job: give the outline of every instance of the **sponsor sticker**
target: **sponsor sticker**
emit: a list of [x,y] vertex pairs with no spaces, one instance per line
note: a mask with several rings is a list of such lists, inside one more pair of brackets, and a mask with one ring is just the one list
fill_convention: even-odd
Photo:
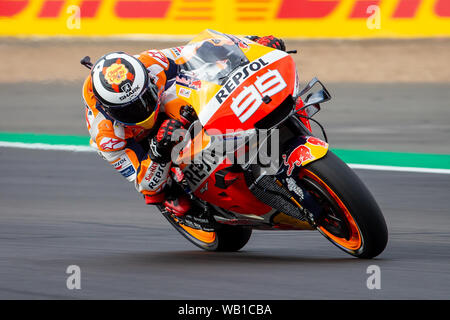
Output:
[[127,167],[131,165],[131,163],[127,157],[123,157],[111,163],[114,169],[121,171],[122,170]]
[[126,141],[124,141],[120,139],[112,138],[108,138],[106,137],[102,139],[100,143],[100,149],[104,151],[115,150],[119,150],[123,148],[126,144]]
[[170,49],[173,54],[174,54],[175,58],[177,58],[181,56],[181,54],[183,47],[175,47]]
[[328,143],[325,142],[315,137],[310,136],[309,138],[308,136],[307,142],[313,145],[318,146],[324,147],[328,147]]
[[199,115],[200,122],[204,125],[211,119],[226,99],[233,95],[234,91],[247,79],[260,70],[275,62],[284,58],[289,55],[284,52],[277,50],[273,50],[257,60],[250,63],[232,73],[229,77],[229,79],[208,103],[205,108],[203,108]]
[[287,176],[291,176],[292,172],[295,168],[295,167],[299,167],[305,162],[310,160],[314,160],[315,158],[312,154],[310,148],[306,146],[302,145],[300,145],[291,152],[289,156],[285,154],[282,155],[283,160],[285,165],[288,166],[287,175]]
[[123,95],[119,97],[121,98],[119,98],[121,101],[127,98],[129,98],[133,96],[140,90],[140,86],[138,85],[133,88],[129,84],[125,84],[127,85],[122,86],[122,90],[126,93]]
[[180,87],[179,92],[178,94],[183,97],[188,98],[189,98],[191,94],[191,90],[189,89],[185,89],[187,88]]
[[203,183],[217,168],[220,164],[222,160],[216,161],[212,158],[209,158],[206,154],[202,153],[204,154],[200,157],[201,163],[193,163],[186,167],[183,171],[185,177],[190,187],[193,191],[197,190]]
[[303,200],[304,198],[303,190],[299,187],[294,179],[289,177],[289,178],[286,179],[288,189],[291,191],[292,191],[297,195],[299,196],[300,200]]
[[227,35],[236,45],[240,46],[238,47],[244,51],[247,51],[249,49],[249,45],[244,41],[241,39],[233,35],[229,34]]
[[118,85],[122,83],[123,81],[127,79],[127,77],[128,69],[122,64],[118,64],[114,63],[106,69],[105,74],[105,78],[110,85],[114,85],[112,84]]
[[121,174],[126,178],[127,178],[134,174],[135,172],[135,170],[133,166],[130,166],[126,168],[125,169],[120,171]]
[[145,179],[148,183],[148,187],[153,190],[155,190],[160,184],[164,182],[167,175],[166,176],[166,171],[168,164],[163,164],[153,163],[151,167],[150,167],[148,171],[149,171],[148,175],[145,176]]
[[180,85],[185,86],[192,89],[197,90],[201,88],[201,81],[197,79],[193,79],[193,78],[187,75],[183,74],[179,74],[176,78],[176,83]]

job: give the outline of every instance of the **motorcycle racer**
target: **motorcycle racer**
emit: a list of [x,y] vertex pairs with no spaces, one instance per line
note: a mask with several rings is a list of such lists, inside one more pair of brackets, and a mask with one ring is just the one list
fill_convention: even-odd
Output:
[[[172,135],[177,129],[186,128],[196,119],[194,109],[176,96],[175,81],[181,66],[185,61],[178,59],[181,48],[169,48],[161,50],[148,50],[134,56],[121,52],[114,52],[104,55],[92,66],[90,74],[84,82],[82,94],[85,106],[86,122],[91,138],[90,143],[106,161],[129,181],[134,183],[135,187],[144,197],[147,204],[163,204],[168,211],[178,216],[184,216],[190,209],[190,202],[186,196],[181,196],[174,199],[167,194],[165,187],[168,183],[171,166],[170,153],[176,142],[172,141]],[[285,50],[284,42],[272,36],[260,37],[252,36],[247,39],[280,50]],[[207,56],[208,49],[219,44],[206,42],[199,48]]]

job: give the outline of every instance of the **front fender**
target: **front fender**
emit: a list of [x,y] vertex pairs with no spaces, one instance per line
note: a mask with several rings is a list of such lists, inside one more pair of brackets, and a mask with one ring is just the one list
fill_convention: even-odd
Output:
[[295,172],[297,168],[304,166],[325,156],[328,151],[329,145],[320,139],[312,136],[299,136],[291,139],[287,141],[283,148],[282,155],[282,162],[279,170],[277,176],[289,177]]

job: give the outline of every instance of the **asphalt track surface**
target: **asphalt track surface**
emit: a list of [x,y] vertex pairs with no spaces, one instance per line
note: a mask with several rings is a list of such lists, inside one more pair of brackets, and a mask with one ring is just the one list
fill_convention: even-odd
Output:
[[[81,153],[0,148],[0,299],[299,299],[448,299],[450,295],[450,175],[356,170],[374,195],[386,218],[390,236],[387,248],[377,259],[360,260],[343,253],[316,232],[256,231],[245,248],[239,253],[209,253],[196,248],[175,231],[154,208],[145,205],[133,187],[94,153]],[[324,105],[323,117],[331,138],[341,147],[345,144],[356,149],[366,140],[372,149],[449,153],[448,103],[450,96],[448,85],[355,86],[335,85],[333,90],[341,94],[355,92],[353,97],[342,98],[333,108],[341,107],[351,111],[346,118],[329,109],[335,116],[327,116]],[[2,97],[0,131],[22,131],[82,134],[81,109],[78,105],[78,87],[60,85],[55,92],[56,98],[45,94],[48,87],[28,84],[21,88],[4,86],[0,90]],[[66,285],[68,265],[78,265],[81,269],[81,290],[67,290]],[[381,270],[381,290],[369,290],[366,285],[369,265],[378,265]],[[374,107],[381,98],[380,109],[358,108],[363,101]],[[26,117],[16,108],[15,114],[11,110],[19,106],[32,113]],[[427,100],[429,112],[419,112]],[[413,115],[406,113],[402,122],[400,110],[409,110]],[[386,122],[379,122],[387,114],[393,117]],[[395,103],[388,102],[386,94],[391,94]],[[346,130],[344,124],[352,121],[354,125]]]

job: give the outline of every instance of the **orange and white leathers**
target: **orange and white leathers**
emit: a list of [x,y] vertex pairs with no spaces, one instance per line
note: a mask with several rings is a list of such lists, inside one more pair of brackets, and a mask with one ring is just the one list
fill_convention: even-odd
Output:
[[[94,96],[92,89],[91,77],[89,75],[83,84],[83,96],[86,107],[86,122],[91,138],[91,146],[97,149],[99,154],[129,181],[134,183],[137,190],[144,195],[150,196],[159,202],[163,200],[163,196],[161,192],[168,180],[171,163],[165,164],[160,164],[151,160],[145,147],[148,143],[149,134],[156,134],[158,128],[145,129],[137,126],[126,126],[112,119],[97,107],[98,102]],[[162,50],[148,50],[135,56],[144,64],[159,90],[161,103],[158,118],[166,117],[176,119],[180,118],[179,109],[186,103],[177,97],[175,90],[175,80],[178,70],[176,62],[182,48],[170,48]],[[159,124],[157,120],[155,127]]]

